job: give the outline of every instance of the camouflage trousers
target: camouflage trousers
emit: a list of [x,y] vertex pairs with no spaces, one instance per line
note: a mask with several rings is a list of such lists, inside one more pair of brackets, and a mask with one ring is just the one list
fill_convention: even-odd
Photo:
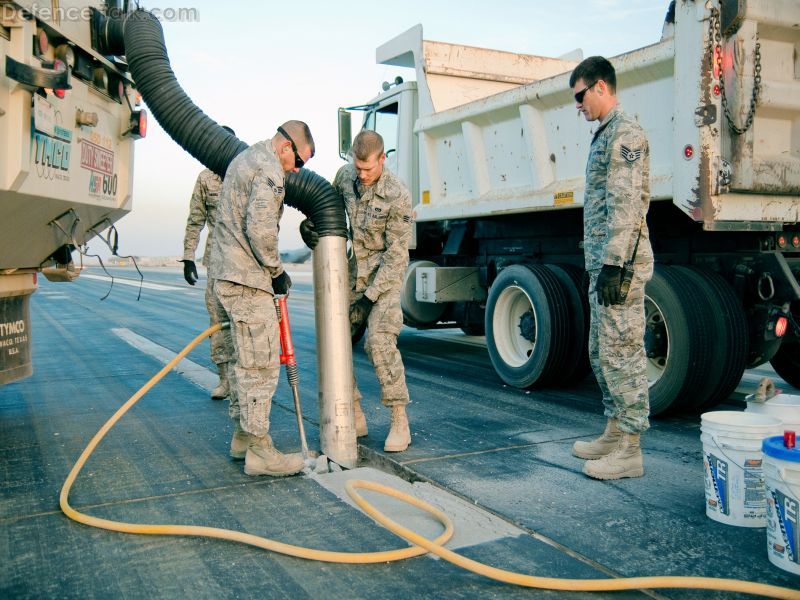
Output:
[[[374,305],[368,318],[365,344],[364,348],[368,358],[374,367],[381,390],[381,401],[384,406],[405,405],[409,403],[409,394],[405,379],[405,372],[401,355],[397,347],[397,338],[402,327],[402,312],[398,293],[388,293],[382,295]],[[363,396],[358,387],[354,371],[353,380],[354,401],[360,401]],[[351,303],[363,294],[351,293]]]
[[[231,336],[230,329],[224,329],[213,334],[210,339],[211,355],[211,359],[216,365],[231,362],[233,358],[233,347]],[[214,290],[215,280],[209,277],[205,291],[205,303],[211,325],[227,320],[227,316],[222,306],[218,304]]]
[[250,434],[261,437],[266,436],[269,430],[269,417],[272,398],[277,387],[280,371],[280,347],[278,323],[272,293],[227,281],[217,280],[215,284],[216,297],[221,305],[231,326],[231,336],[233,348],[233,359],[228,370],[230,389],[229,415],[233,419],[239,419],[242,428]]
[[[598,305],[596,292],[589,291],[591,319],[589,342],[589,355],[592,368],[601,390],[605,416],[617,420],[620,430],[629,433],[641,433],[649,427],[649,395],[644,344],[645,315],[644,308],[644,293],[645,285],[652,275],[652,263],[647,265],[637,266],[625,304],[608,306]],[[592,270],[589,289],[594,290],[600,270]]]

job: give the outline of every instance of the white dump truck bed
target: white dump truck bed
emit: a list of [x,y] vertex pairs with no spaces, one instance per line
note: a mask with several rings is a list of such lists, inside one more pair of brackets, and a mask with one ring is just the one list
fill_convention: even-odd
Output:
[[[655,44],[610,59],[617,69],[619,99],[626,112],[635,115],[647,133],[651,148],[652,200],[672,201],[693,220],[703,223],[706,229],[771,229],[800,220],[800,64],[797,57],[800,40],[800,3],[792,1],[748,0],[734,17],[720,20],[701,3],[677,3],[678,28]],[[414,130],[419,136],[420,168],[416,215],[419,222],[562,209],[582,206],[585,163],[593,129],[577,111],[567,79],[576,61],[519,55],[423,40],[421,27],[413,28],[378,49],[378,62],[416,68],[420,113]],[[741,135],[734,134],[724,114],[722,95],[725,91],[733,122],[740,127],[746,123],[756,71],[760,69],[760,91],[752,125]],[[716,25],[731,26],[739,28],[717,52],[714,35]],[[724,83],[713,57],[720,54]]]

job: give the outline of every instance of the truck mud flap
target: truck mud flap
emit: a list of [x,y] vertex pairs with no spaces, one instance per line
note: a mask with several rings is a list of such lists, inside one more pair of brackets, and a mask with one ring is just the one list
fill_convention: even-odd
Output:
[[29,305],[30,294],[0,298],[0,385],[8,383],[32,375],[30,323]]

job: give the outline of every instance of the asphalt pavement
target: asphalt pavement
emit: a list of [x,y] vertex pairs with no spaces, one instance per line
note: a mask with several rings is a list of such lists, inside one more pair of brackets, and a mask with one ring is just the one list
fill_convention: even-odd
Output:
[[[705,517],[702,454],[698,415],[655,419],[643,440],[646,474],[642,479],[602,482],[587,479],[569,449],[574,440],[597,435],[605,426],[596,386],[591,380],[567,388],[527,391],[504,386],[492,370],[483,339],[448,330],[421,332],[405,328],[399,339],[411,395],[412,444],[404,454],[383,453],[390,412],[379,405],[379,387],[360,343],[354,350],[354,362],[371,434],[360,442],[361,476],[379,478],[424,493],[456,515],[462,537],[452,542],[459,552],[492,565],[531,574],[573,578],[616,577],[670,574],[742,578],[797,588],[800,580],[767,562],[765,530],[724,526]],[[90,528],[67,519],[58,508],[58,493],[68,472],[87,442],[116,409],[208,324],[203,301],[205,279],[188,287],[178,269],[147,269],[141,292],[135,270],[113,268],[114,284],[99,268],[90,268],[71,284],[43,282],[31,300],[34,376],[0,388],[0,588],[1,597],[325,598],[517,598],[534,592],[489,581],[431,557],[374,565],[331,565],[293,558],[219,540],[121,534]],[[128,521],[199,524],[236,529],[310,547],[352,551],[384,550],[407,545],[348,503],[341,488],[348,473],[326,477],[250,478],[226,455],[232,429],[225,402],[211,401],[207,390],[215,382],[206,341],[127,414],[100,445],[73,487],[72,505],[90,514]],[[314,307],[309,266],[290,269],[294,283],[289,303],[309,445],[318,448]],[[270,418],[275,445],[287,451],[299,449],[290,389],[282,375]],[[702,591],[660,590],[616,593],[612,597],[727,598],[733,595]],[[741,411],[743,395],[772,370],[763,368],[747,372],[738,392],[722,408]]]

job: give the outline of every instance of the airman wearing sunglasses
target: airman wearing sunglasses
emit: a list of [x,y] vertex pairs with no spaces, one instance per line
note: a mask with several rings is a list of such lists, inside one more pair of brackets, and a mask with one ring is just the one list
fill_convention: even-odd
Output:
[[216,308],[220,320],[231,323],[232,360],[229,365],[230,403],[229,413],[234,422],[234,432],[230,448],[231,458],[245,459],[245,474],[278,476],[296,474],[305,466],[300,454],[283,454],[274,447],[269,432],[269,417],[272,397],[278,384],[280,365],[279,333],[273,295],[288,293],[291,281],[281,262],[278,247],[279,222],[283,211],[285,173],[298,171],[314,154],[315,145],[308,126],[300,121],[289,121],[280,126],[273,138],[255,144],[237,156],[229,166],[223,183],[209,262],[209,279],[215,279]]
[[[642,476],[644,472],[639,436],[649,427],[649,402],[644,343],[644,289],[653,272],[653,256],[645,217],[649,206],[649,145],[643,130],[634,118],[623,111],[616,98],[616,73],[610,62],[602,57],[588,57],[576,67],[569,80],[578,110],[589,121],[599,121],[592,139],[586,170],[584,201],[584,252],[586,269],[590,277],[591,320],[589,350],[592,367],[601,389],[607,424],[604,434],[593,441],[577,441],[573,447],[573,454],[587,460],[582,471],[589,476],[600,480]],[[627,269],[632,274],[627,291],[628,280],[622,275]]]

